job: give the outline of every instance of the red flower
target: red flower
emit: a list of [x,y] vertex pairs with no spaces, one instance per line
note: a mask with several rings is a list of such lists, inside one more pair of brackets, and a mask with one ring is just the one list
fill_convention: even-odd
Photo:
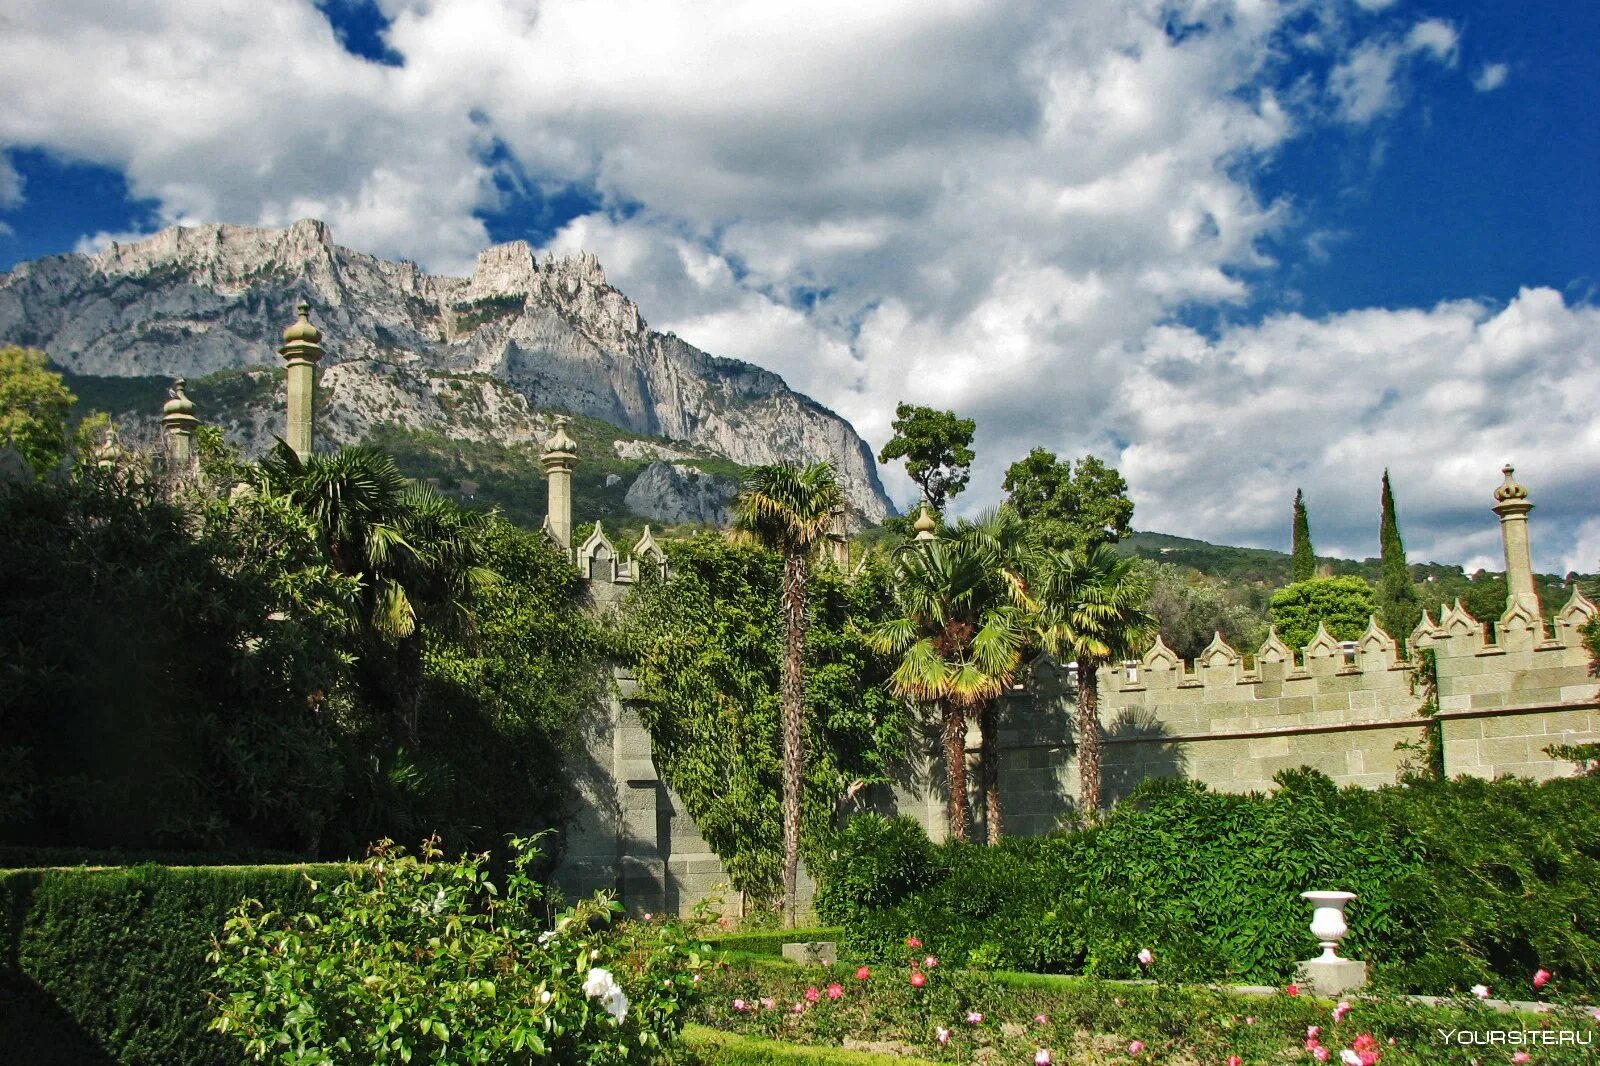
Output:
[[871,972],[868,966],[863,965],[858,968],[855,975],[857,980],[864,981],[868,980],[871,976]]
[[844,994],[843,986],[838,983],[833,983],[827,986],[826,993],[829,998],[833,1000],[839,1000]]
[[1241,1057],[1237,1055],[1231,1055],[1228,1060],[1228,1066],[1243,1066],[1243,1061]]
[[815,986],[809,986],[805,992],[805,998],[808,1003],[816,1003],[820,998],[820,994],[818,990]]
[[1292,996],[1298,996],[1300,990],[1297,984],[1292,983],[1287,986],[1286,991],[1287,995]]
[[913,987],[919,989],[924,987],[926,983],[926,976],[919,970],[912,972],[910,978],[910,982]]
[[915,949],[923,946],[919,938],[913,936],[907,938],[905,942],[908,947]]
[[1535,988],[1542,988],[1551,979],[1552,975],[1547,969],[1539,968],[1533,977],[1532,982]]

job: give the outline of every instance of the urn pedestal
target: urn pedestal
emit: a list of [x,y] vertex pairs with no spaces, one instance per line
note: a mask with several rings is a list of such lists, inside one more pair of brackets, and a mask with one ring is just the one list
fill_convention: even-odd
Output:
[[1366,963],[1343,958],[1338,955],[1338,945],[1349,930],[1344,918],[1344,907],[1356,897],[1354,893],[1335,891],[1308,891],[1300,895],[1313,906],[1313,918],[1310,928],[1323,950],[1319,957],[1301,962],[1299,969],[1302,980],[1317,995],[1332,997],[1363,987],[1367,979]]

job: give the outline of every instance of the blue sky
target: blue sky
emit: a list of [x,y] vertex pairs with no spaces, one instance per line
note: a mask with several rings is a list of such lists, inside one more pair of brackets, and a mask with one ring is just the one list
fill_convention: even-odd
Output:
[[1582,0],[1524,5],[1396,0],[1089,0],[1069,7],[1037,0],[722,5],[556,0],[274,0],[253,5],[167,0],[133,16],[84,0],[29,0],[0,48],[0,83],[19,108],[0,119],[0,266],[188,222],[284,224],[307,213],[328,220],[341,244],[459,274],[487,244],[518,238],[555,252],[591,249],[650,321],[714,352],[765,364],[851,419],[877,447],[899,398],[957,408],[981,424],[970,506],[994,503],[1003,466],[1035,444],[1110,457],[1130,477],[1141,527],[1281,547],[1294,488],[1306,487],[1322,548],[1373,554],[1377,474],[1391,467],[1415,555],[1492,563],[1496,537],[1484,508],[1502,460],[1515,459],[1542,505],[1541,567],[1600,567],[1600,524],[1591,511],[1600,450],[1587,423],[1597,383],[1595,300],[1600,268],[1599,6]]

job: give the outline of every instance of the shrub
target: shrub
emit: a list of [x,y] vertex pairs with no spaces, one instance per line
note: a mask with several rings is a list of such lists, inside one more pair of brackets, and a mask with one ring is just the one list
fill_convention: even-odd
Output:
[[[1540,966],[1560,974],[1567,991],[1600,992],[1600,846],[1600,779],[1415,781],[1381,790],[1341,789],[1313,770],[1280,773],[1274,794],[1216,794],[1193,782],[1150,781],[1095,827],[1045,838],[1004,840],[999,846],[929,845],[922,886],[907,890],[900,866],[883,855],[916,852],[907,841],[887,849],[881,824],[843,833],[819,899],[829,918],[843,925],[845,950],[867,959],[895,958],[906,936],[919,936],[934,955],[983,967],[1116,977],[1142,976],[1135,957],[1143,946],[1156,949],[1164,977],[1278,982],[1315,951],[1301,890],[1337,887],[1359,894],[1350,911],[1349,955],[1372,962],[1380,986],[1440,995],[1479,983],[1534,994],[1527,980]],[[877,869],[889,871],[883,888],[857,883]]]
[[130,869],[0,871],[0,1024],[6,1061],[45,1063],[121,1062],[127,1066],[238,1066],[238,1045],[206,1030],[208,1007],[204,987],[211,970],[206,961],[208,945],[230,909],[248,895],[277,910],[298,910],[309,898],[305,874],[310,873],[328,885],[345,874],[342,866],[170,868],[148,866]]
[[221,995],[212,1029],[234,1035],[253,1059],[302,1064],[411,1062],[448,1063],[512,1063],[531,1059],[599,1064],[650,1062],[677,1039],[704,963],[677,922],[628,924],[615,932],[607,927],[620,905],[600,894],[562,912],[543,933],[536,912],[541,890],[527,873],[539,854],[528,840],[515,841],[503,893],[488,878],[485,855],[444,863],[432,838],[415,857],[384,841],[347,880],[318,891],[305,912],[287,914],[248,899],[232,913],[212,954]]
[[1269,619],[1277,628],[1281,637],[1290,647],[1299,648],[1311,642],[1320,624],[1325,624],[1330,635],[1337,641],[1358,639],[1376,610],[1372,586],[1363,578],[1352,576],[1328,578],[1316,578],[1291,584],[1273,595],[1270,602]]

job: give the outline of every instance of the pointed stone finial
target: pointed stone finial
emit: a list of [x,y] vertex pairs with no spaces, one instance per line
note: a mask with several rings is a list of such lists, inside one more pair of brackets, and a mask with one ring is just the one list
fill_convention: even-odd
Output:
[[572,523],[572,478],[577,460],[577,444],[567,431],[569,419],[566,415],[558,415],[553,418],[554,431],[545,444],[541,460],[547,479],[548,490],[546,527],[561,548],[570,552]]
[[914,524],[916,534],[915,539],[919,541],[931,541],[935,539],[934,534],[936,527],[936,522],[925,501],[920,510],[919,516]]
[[297,305],[298,320],[284,330],[283,339],[286,344],[295,343],[318,345],[322,336],[320,330],[309,322],[310,303],[302,299]]
[[569,456],[575,459],[577,444],[567,431],[571,419],[565,415],[556,415],[553,420],[554,432],[544,445],[543,456],[547,462],[551,459]]
[[185,389],[185,378],[176,378],[169,390],[169,398],[164,405],[163,410],[164,419],[171,416],[194,416],[196,411],[196,405],[187,395]]
[[1508,463],[1502,469],[1505,481],[1494,491],[1494,497],[1498,503],[1503,503],[1510,500],[1525,500],[1528,496],[1528,491],[1526,487],[1519,484],[1513,480],[1514,469],[1512,465]]

